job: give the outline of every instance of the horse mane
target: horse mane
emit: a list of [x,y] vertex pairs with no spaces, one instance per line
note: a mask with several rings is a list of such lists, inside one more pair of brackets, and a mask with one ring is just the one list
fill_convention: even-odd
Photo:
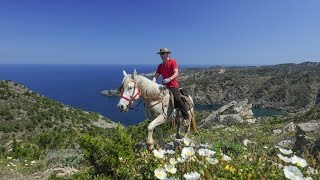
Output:
[[141,97],[145,100],[161,100],[165,94],[164,95],[163,90],[160,85],[145,77],[141,75],[138,75],[134,77],[134,81],[138,84],[137,85],[141,91]]

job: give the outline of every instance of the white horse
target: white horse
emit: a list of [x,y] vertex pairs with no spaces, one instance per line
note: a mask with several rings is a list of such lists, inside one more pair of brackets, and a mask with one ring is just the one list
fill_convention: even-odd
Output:
[[[121,97],[119,102],[118,107],[121,112],[126,112],[130,110],[135,100],[137,100],[140,96],[145,105],[145,110],[147,117],[150,122],[147,129],[148,130],[148,134],[146,143],[149,150],[152,150],[154,147],[153,132],[154,128],[156,132],[157,132],[160,146],[163,146],[163,142],[161,133],[157,126],[165,122],[166,121],[171,120],[177,124],[176,138],[180,138],[180,128],[181,122],[180,120],[181,116],[181,112],[177,110],[176,113],[175,119],[172,119],[173,110],[174,110],[173,104],[170,100],[170,91],[164,86],[156,83],[141,75],[138,75],[135,69],[133,75],[127,73],[123,71],[124,76],[121,87]],[[189,114],[189,126],[185,127],[186,136],[189,132],[190,128],[196,133],[196,125],[192,99],[189,95],[189,97],[192,103],[192,106],[188,112]]]

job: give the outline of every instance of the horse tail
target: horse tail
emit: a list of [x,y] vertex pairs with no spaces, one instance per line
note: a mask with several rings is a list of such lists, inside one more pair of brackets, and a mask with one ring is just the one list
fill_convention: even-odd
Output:
[[193,107],[194,105],[192,97],[189,95],[190,101],[191,99],[192,107],[190,110],[191,112],[191,125],[190,123],[191,127],[191,130],[196,133],[198,132],[195,118],[194,108]]

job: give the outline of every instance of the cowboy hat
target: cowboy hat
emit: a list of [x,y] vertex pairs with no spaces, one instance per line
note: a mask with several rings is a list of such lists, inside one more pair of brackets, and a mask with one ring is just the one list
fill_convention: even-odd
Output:
[[160,48],[160,51],[156,54],[167,53],[171,53],[171,51],[170,51],[166,48]]

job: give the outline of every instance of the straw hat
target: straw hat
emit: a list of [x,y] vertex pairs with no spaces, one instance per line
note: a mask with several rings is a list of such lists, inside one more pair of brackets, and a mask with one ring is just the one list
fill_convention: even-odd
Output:
[[166,48],[160,48],[160,51],[156,54],[167,53],[171,53],[171,51],[170,51]]

